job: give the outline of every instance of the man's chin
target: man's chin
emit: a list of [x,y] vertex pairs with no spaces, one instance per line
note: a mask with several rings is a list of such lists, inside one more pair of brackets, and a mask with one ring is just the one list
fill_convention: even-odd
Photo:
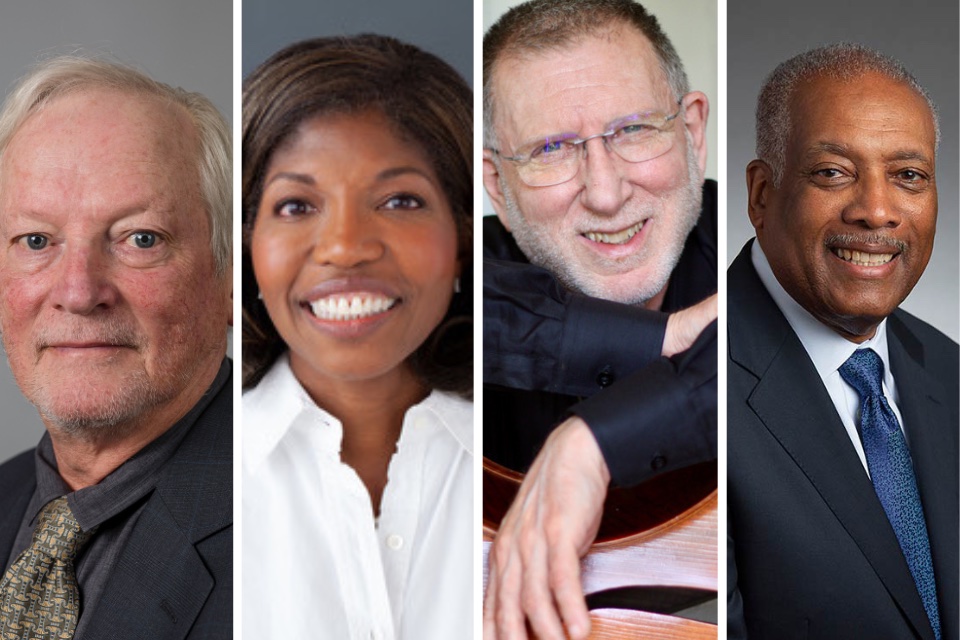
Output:
[[36,407],[46,425],[63,434],[84,439],[97,439],[121,437],[140,424],[145,413],[161,401],[147,384],[135,382],[131,385],[128,378],[128,385],[121,389],[99,387],[92,385],[83,390],[66,388],[53,389],[45,388],[34,389],[28,396]]
[[570,269],[568,264],[543,266],[554,273],[566,287],[588,296],[630,305],[642,305],[659,294],[668,281],[672,268],[654,269],[646,264],[630,269],[620,268],[599,269],[595,268],[582,268]]

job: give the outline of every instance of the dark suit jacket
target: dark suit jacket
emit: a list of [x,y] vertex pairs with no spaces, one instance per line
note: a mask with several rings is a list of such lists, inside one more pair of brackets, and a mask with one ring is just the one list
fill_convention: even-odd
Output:
[[[232,637],[232,375],[186,435],[173,458],[168,462],[114,568],[84,636],[94,640],[176,640],[227,639]],[[0,557],[6,557],[12,548],[20,522],[35,487],[34,451],[28,451],[0,466]]]
[[[867,638],[873,640],[934,637],[916,588],[893,531],[828,394],[807,353],[759,279],[750,261],[749,242],[728,271],[728,517],[728,609],[730,638],[790,640],[794,638],[836,639]],[[888,319],[889,352],[930,539],[944,640],[958,638],[958,545],[958,345],[919,319],[899,310]]]

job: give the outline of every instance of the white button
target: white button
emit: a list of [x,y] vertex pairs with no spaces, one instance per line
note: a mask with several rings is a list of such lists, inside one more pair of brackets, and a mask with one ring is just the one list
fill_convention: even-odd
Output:
[[390,534],[386,539],[386,543],[389,548],[393,550],[399,550],[403,545],[403,539],[400,535],[396,534]]
[[381,636],[377,629],[371,629],[370,634],[370,636],[371,640],[379,640]]

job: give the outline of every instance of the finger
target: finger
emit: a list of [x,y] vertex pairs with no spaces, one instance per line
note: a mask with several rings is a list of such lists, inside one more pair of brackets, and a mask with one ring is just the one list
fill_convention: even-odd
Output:
[[522,593],[522,606],[533,631],[539,640],[565,640],[561,620],[555,607],[549,583],[548,550],[549,541],[543,537],[542,532],[538,530],[535,535],[530,535],[530,542],[522,551],[522,556],[525,560]]
[[495,622],[495,604],[497,596],[497,576],[496,565],[493,554],[493,548],[492,545],[488,557],[488,573],[486,589],[484,594],[483,609],[483,640],[497,640],[497,636]]
[[522,583],[522,573],[521,564],[513,548],[502,547],[498,549],[497,559],[506,558],[497,565],[497,582],[493,614],[496,636],[500,640],[527,640],[525,621],[520,602]]
[[575,549],[568,545],[556,545],[551,547],[549,562],[550,568],[549,582],[552,596],[556,602],[561,617],[571,640],[582,640],[588,636],[590,628],[590,619],[581,583],[580,564],[579,557]]

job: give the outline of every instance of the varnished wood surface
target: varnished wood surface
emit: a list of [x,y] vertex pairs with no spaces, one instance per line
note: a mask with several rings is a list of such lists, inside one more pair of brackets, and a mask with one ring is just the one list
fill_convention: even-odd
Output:
[[[717,487],[717,465],[715,461],[696,465],[660,475],[636,487],[610,489],[604,504],[604,514],[597,537],[597,543],[616,542],[645,531],[650,531],[677,518],[703,501]],[[504,515],[516,496],[523,478],[522,474],[505,468],[485,458],[483,462],[483,519],[484,533],[492,539]]]
[[[605,504],[600,534],[582,561],[581,572],[585,594],[630,587],[689,587],[717,592],[718,582],[718,499],[716,487],[716,463],[707,463],[661,476],[636,488],[611,491]],[[591,612],[593,624],[590,640],[621,640],[629,638],[676,639],[717,639],[717,625],[648,612],[616,609],[598,609]],[[519,489],[523,476],[484,459],[484,536],[483,581],[485,591],[488,575],[488,553],[499,523]]]
[[[717,539],[718,507],[717,494],[715,490],[692,509],[650,531],[640,532],[622,539],[593,545],[582,561],[581,568],[585,594],[619,588],[638,586],[668,586],[691,587],[716,591],[718,583]],[[492,537],[485,531],[484,538],[483,580],[485,589],[488,573],[487,560]]]
[[599,609],[591,612],[591,629],[590,640],[622,640],[626,639],[663,640],[717,640],[717,627],[711,624],[669,616],[644,612],[615,609]]

